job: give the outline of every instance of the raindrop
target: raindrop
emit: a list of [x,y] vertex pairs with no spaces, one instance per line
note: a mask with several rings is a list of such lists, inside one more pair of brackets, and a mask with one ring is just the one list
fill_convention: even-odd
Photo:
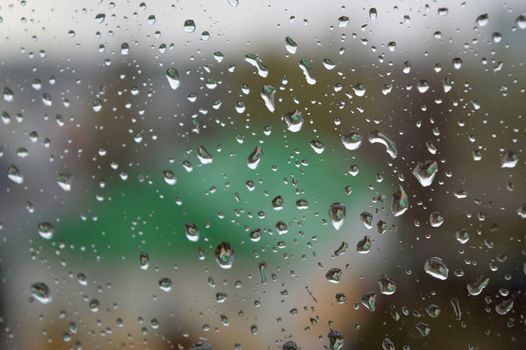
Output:
[[441,258],[437,257],[432,257],[428,259],[427,259],[424,265],[424,271],[431,276],[438,279],[442,280],[446,280],[448,277],[448,273],[449,271],[447,267]]
[[392,157],[390,158],[395,159],[397,156],[397,151],[395,143],[388,137],[384,134],[378,130],[376,130],[369,133],[369,137],[368,138],[370,143],[379,143],[385,146],[387,153]]
[[31,293],[33,297],[34,298],[38,301],[43,304],[47,304],[51,302],[53,300],[49,287],[44,283],[40,282],[36,282],[32,284],[31,283],[30,289],[31,287]]
[[423,187],[427,187],[431,185],[436,174],[438,170],[438,165],[435,161],[429,160],[425,160],[427,161],[418,162],[412,173]]
[[180,82],[178,72],[175,68],[171,67],[167,69],[166,73],[166,77],[168,81],[171,88],[171,89],[175,90],[180,86]]
[[219,266],[224,269],[230,269],[232,266],[234,258],[234,252],[229,243],[227,242],[220,242],[222,243],[218,244],[215,250],[215,259]]
[[361,146],[362,142],[362,137],[357,131],[353,130],[352,130],[342,135],[341,140],[344,146],[347,150],[355,150],[359,148]]
[[394,216],[399,216],[403,214],[407,210],[409,206],[408,197],[406,193],[401,185],[399,185],[399,190],[393,193],[392,198],[391,211]]
[[256,146],[253,151],[249,154],[247,164],[250,169],[255,170],[258,166],[263,156],[263,150],[261,146]]
[[339,202],[335,202],[330,205],[329,210],[329,216],[335,229],[338,230],[342,227],[346,214],[346,208],[344,204]]
[[287,125],[287,129],[291,132],[299,132],[301,129],[303,125],[304,120],[302,115],[300,111],[299,110],[295,110],[295,111],[288,113],[284,116],[285,121]]
[[196,225],[192,223],[186,223],[184,226],[186,236],[189,241],[194,242],[198,241],[199,239],[199,233],[200,233]]
[[38,230],[38,232],[41,237],[47,240],[49,240],[53,237],[54,229],[52,224],[48,222],[41,222],[37,224]]

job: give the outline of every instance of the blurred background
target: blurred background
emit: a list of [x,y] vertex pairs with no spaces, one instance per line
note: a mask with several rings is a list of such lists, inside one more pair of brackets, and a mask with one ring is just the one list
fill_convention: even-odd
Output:
[[0,175],[0,349],[442,349],[523,349],[526,342],[526,252],[524,222],[526,216],[525,119],[526,4],[522,1],[437,2],[337,1],[332,2],[219,0],[215,1],[7,1],[0,1],[0,76],[1,82]]

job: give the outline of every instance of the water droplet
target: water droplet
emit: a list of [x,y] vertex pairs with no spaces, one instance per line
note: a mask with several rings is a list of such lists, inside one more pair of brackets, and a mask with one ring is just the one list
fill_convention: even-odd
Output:
[[239,4],[239,0],[227,0],[229,5],[232,7],[237,7]]
[[516,19],[515,24],[521,29],[526,29],[526,16],[524,15],[519,15]]
[[259,75],[265,79],[268,75],[268,68],[266,67],[258,56],[254,54],[247,54],[245,57],[245,61],[252,65],[252,66],[256,67],[257,70]]
[[297,50],[297,43],[289,36],[287,36],[285,40],[286,44],[286,50],[291,54],[295,54]]
[[43,304],[47,304],[51,302],[53,300],[49,287],[44,283],[40,282],[36,282],[30,285],[32,296],[38,301]]
[[297,345],[294,341],[290,340],[283,344],[282,349],[283,350],[298,350],[298,346]]
[[95,22],[99,24],[103,23],[105,19],[105,15],[104,13],[100,13],[95,16]]
[[475,281],[467,284],[467,288],[468,292],[471,296],[478,296],[489,283],[490,279],[484,275],[480,275]]
[[304,120],[302,115],[300,111],[299,110],[295,110],[295,111],[288,113],[284,116],[285,121],[287,125],[287,129],[291,132],[299,132],[301,129],[303,125]]
[[440,307],[434,304],[431,304],[426,307],[426,312],[429,316],[433,318],[437,318],[440,314],[441,310]]
[[49,240],[52,238],[54,231],[53,225],[51,223],[47,222],[39,222],[37,226],[39,235],[43,238],[47,240]]
[[335,229],[338,230],[342,227],[346,214],[346,208],[344,204],[339,202],[335,202],[330,205],[329,210],[329,216]]
[[487,13],[479,15],[476,19],[477,24],[482,27],[487,25],[489,21],[489,17]]
[[196,225],[192,223],[186,223],[184,226],[186,236],[189,241],[194,242],[198,241],[199,239],[199,233],[200,233]]
[[361,254],[366,254],[370,252],[372,246],[372,242],[369,236],[364,236],[364,238],[357,242],[356,251]]
[[345,16],[340,16],[338,19],[338,25],[340,28],[344,28],[348,26],[349,22],[349,17]]
[[432,257],[428,259],[427,259],[424,265],[424,271],[431,276],[438,279],[442,280],[446,280],[448,277],[448,273],[449,271],[447,267],[441,258],[437,257]]
[[275,107],[274,103],[276,90],[273,86],[269,85],[264,85],[260,94],[268,110],[273,113],[275,111]]
[[167,69],[166,73],[166,77],[168,81],[171,88],[171,89],[175,90],[180,86],[180,82],[178,72],[175,68],[171,67]]
[[204,146],[199,146],[197,149],[197,156],[199,160],[203,165],[212,163],[213,159],[212,155],[208,152]]
[[357,131],[353,130],[352,130],[342,135],[341,140],[344,146],[347,150],[355,150],[359,148],[361,146],[362,142],[362,137]]
[[335,256],[339,256],[345,253],[345,252],[349,246],[347,242],[346,243],[345,241],[341,243],[339,247],[335,250],[334,254]]
[[313,85],[316,83],[316,78],[313,77],[311,71],[311,64],[307,59],[303,58],[299,61],[299,66],[302,71],[303,72],[305,77],[308,84]]
[[258,268],[260,276],[260,280],[261,284],[266,284],[267,282],[267,264],[264,262],[262,262],[258,264]]
[[518,157],[516,153],[510,150],[507,150],[503,155],[501,159],[501,168],[514,168],[516,165],[518,161]]
[[139,256],[139,258],[140,268],[143,270],[147,270],[149,266],[149,263],[150,259],[148,253],[144,252],[141,252]]
[[373,215],[369,212],[363,211],[360,215],[361,220],[364,225],[367,229],[371,229],[372,227]]
[[444,220],[444,219],[441,214],[437,211],[432,211],[429,217],[429,221],[432,227],[439,227],[443,224]]
[[273,199],[271,203],[274,210],[281,210],[283,209],[284,199],[280,194]]
[[222,243],[218,244],[215,250],[215,259],[219,266],[224,269],[230,269],[232,266],[234,259],[234,252],[229,243],[227,242],[220,242]]
[[495,308],[496,312],[500,315],[505,315],[510,311],[512,310],[514,303],[512,299],[506,299],[508,300],[504,300],[500,303],[495,306]]
[[456,320],[461,320],[462,314],[462,312],[460,306],[459,301],[457,298],[453,298],[449,300],[451,304],[455,315]]
[[337,268],[331,268],[326,274],[326,278],[329,282],[334,283],[340,283],[341,279],[342,273],[341,269]]
[[332,350],[343,350],[344,346],[344,337],[340,332],[331,329],[328,335],[329,341],[329,349]]
[[420,80],[417,84],[417,89],[420,93],[424,93],[428,91],[430,87],[429,82],[425,80]]
[[194,20],[190,19],[189,19],[184,22],[184,28],[185,32],[189,33],[193,33],[195,31],[196,27]]
[[399,190],[393,193],[392,198],[391,211],[394,216],[399,216],[403,214],[407,210],[409,206],[408,197],[406,193],[401,185],[399,185]]
[[382,294],[387,295],[391,295],[395,293],[396,289],[396,285],[392,279],[387,275],[383,273],[381,277],[378,281],[380,292]]
[[395,350],[395,346],[393,342],[388,338],[385,338],[382,343],[382,350]]
[[374,312],[376,307],[376,293],[371,291],[367,292],[362,295],[360,300],[361,302],[369,311]]
[[165,291],[163,292],[167,292],[171,291],[172,287],[172,280],[168,278],[164,277],[166,278],[161,278],[158,283],[161,290]]
[[435,161],[427,160],[422,162],[418,162],[412,173],[423,187],[427,187],[431,185],[436,174],[438,170],[438,165]]
[[7,170],[7,175],[9,179],[17,184],[21,184],[24,182],[24,178],[23,176],[15,165],[10,165]]
[[379,143],[385,146],[387,153],[392,157],[390,158],[395,159],[397,156],[397,151],[395,143],[388,137],[384,134],[378,130],[376,130],[369,133],[369,137],[368,138],[370,143]]
[[65,191],[71,191],[71,187],[73,176],[72,174],[59,173],[57,177],[57,183],[61,189],[62,188]]
[[177,179],[175,175],[172,170],[166,169],[163,172],[163,177],[165,182],[169,185],[175,185],[177,181]]
[[314,152],[318,154],[322,154],[324,152],[325,148],[324,144],[321,141],[317,140],[312,140],[311,142],[310,140],[310,145]]
[[256,146],[253,151],[249,154],[247,164],[250,169],[255,170],[258,166],[263,156],[263,150],[261,146]]
[[4,101],[8,102],[12,102],[14,98],[14,95],[12,90],[8,87],[4,87],[3,91],[3,95]]
[[370,8],[369,11],[369,15],[370,19],[375,20],[377,19],[377,12],[376,8]]
[[415,327],[420,334],[420,335],[424,337],[428,335],[429,335],[431,329],[429,325],[429,324],[426,323],[421,321],[417,323]]

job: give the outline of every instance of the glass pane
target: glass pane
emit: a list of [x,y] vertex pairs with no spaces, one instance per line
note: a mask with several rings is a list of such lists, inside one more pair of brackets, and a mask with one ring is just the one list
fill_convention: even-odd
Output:
[[499,1],[260,1],[238,0],[194,1],[15,1],[0,2],[1,70],[0,175],[0,348],[11,349],[445,349],[519,349],[524,348],[526,263],[524,225],[526,217],[525,112],[526,5],[523,0]]

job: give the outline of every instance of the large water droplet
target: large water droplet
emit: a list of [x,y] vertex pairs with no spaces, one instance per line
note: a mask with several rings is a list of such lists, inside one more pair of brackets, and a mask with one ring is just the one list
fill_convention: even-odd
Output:
[[171,67],[167,69],[166,73],[166,77],[168,81],[171,88],[171,89],[175,90],[180,86],[180,82],[178,72],[175,68]]
[[379,143],[385,146],[387,153],[392,157],[390,158],[394,159],[397,157],[397,151],[395,143],[388,137],[384,134],[378,130],[377,130],[370,132],[368,138],[370,143]]
[[342,227],[346,214],[346,208],[344,204],[339,202],[335,202],[330,205],[329,210],[329,216],[335,229],[338,230]]
[[359,148],[361,146],[362,142],[362,137],[357,131],[353,130],[352,130],[342,135],[341,140],[344,146],[347,150],[355,150]]
[[469,294],[473,296],[478,296],[489,283],[490,279],[487,277],[483,275],[481,275],[473,282],[467,284],[467,289]]
[[194,223],[186,223],[184,226],[186,236],[189,241],[194,242],[198,241],[199,239],[199,231],[197,227]]
[[253,170],[257,168],[263,156],[263,150],[261,146],[256,146],[253,151],[249,154],[247,164],[249,168]]
[[418,162],[412,173],[423,187],[427,187],[431,185],[436,174],[438,170],[438,165],[435,161],[427,160],[422,162]]
[[288,113],[284,116],[285,121],[287,125],[287,129],[292,132],[299,132],[301,129],[303,125],[304,120],[302,115],[300,111],[299,110],[295,110],[295,111]]
[[403,214],[408,208],[409,204],[408,199],[408,197],[406,193],[401,185],[399,185],[399,190],[393,193],[392,198],[391,211],[394,216],[399,216]]
[[448,273],[449,271],[447,267],[441,258],[437,257],[432,257],[428,259],[427,259],[424,265],[424,271],[431,276],[438,279],[442,280],[446,280],[448,277]]
[[44,283],[40,282],[36,282],[32,284],[31,285],[31,293],[34,298],[38,301],[43,304],[47,304],[51,302],[53,298],[52,297],[49,287]]
[[275,111],[275,107],[274,102],[276,90],[273,86],[269,85],[264,85],[260,94],[265,104],[265,105],[270,112],[274,112]]
[[229,243],[227,242],[222,242],[217,245],[217,246],[215,250],[215,259],[219,266],[224,269],[230,269],[232,266],[234,259],[234,252]]

